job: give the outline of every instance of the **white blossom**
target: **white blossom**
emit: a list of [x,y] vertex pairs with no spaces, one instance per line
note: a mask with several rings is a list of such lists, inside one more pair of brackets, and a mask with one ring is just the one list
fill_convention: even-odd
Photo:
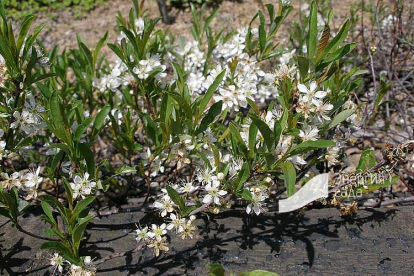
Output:
[[91,194],[93,189],[96,187],[96,182],[89,180],[89,173],[86,172],[82,177],[78,175],[74,175],[73,182],[70,183],[70,187],[72,188],[73,194],[73,198],[76,199],[80,196],[83,198]]
[[170,213],[174,211],[173,204],[170,197],[168,195],[164,195],[159,201],[155,201],[153,205],[155,208],[159,209],[161,217],[164,217],[168,214],[166,213]]
[[203,202],[204,203],[206,204],[213,203],[217,205],[220,205],[220,198],[228,193],[226,192],[228,191],[221,190],[219,189],[220,183],[218,180],[216,180],[209,183],[207,184],[205,188],[208,194],[204,197]]

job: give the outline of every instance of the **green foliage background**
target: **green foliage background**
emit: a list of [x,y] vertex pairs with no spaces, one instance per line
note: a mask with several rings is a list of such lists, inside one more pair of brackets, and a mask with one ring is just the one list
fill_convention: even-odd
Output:
[[105,3],[105,0],[0,0],[0,1],[4,1],[4,4],[9,16],[15,19],[19,19],[29,14],[49,11],[50,10],[65,9],[70,8],[73,13],[75,17],[80,17],[84,16],[87,11],[94,9],[97,5],[101,5]]

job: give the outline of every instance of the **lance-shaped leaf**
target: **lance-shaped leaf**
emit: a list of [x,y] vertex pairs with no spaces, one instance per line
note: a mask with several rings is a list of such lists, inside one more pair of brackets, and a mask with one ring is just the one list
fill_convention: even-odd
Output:
[[242,167],[240,171],[237,179],[236,179],[234,187],[235,187],[234,191],[236,192],[241,190],[242,189],[244,184],[248,179],[250,175],[250,170],[249,166],[247,162],[245,162]]
[[174,203],[179,207],[182,212],[185,211],[185,205],[183,200],[177,191],[170,186],[168,185],[166,185],[166,189],[169,196]]
[[317,29],[317,5],[315,1],[313,1],[311,5],[311,8],[309,20],[309,31],[307,35],[307,41],[306,39],[307,45],[307,51],[309,59],[313,58],[315,54],[317,45],[317,38],[318,34]]
[[196,134],[198,134],[206,130],[208,127],[222,111],[222,101],[218,101],[211,106],[207,113],[202,120],[196,132]]
[[305,152],[316,149],[325,148],[335,146],[335,142],[334,142],[330,140],[318,140],[314,141],[306,141],[300,144],[293,147],[289,153],[289,155],[293,156],[293,155],[305,153]]
[[356,111],[349,109],[345,109],[347,110],[344,110],[334,117],[330,123],[329,122],[328,129],[330,129],[338,125],[344,121]]
[[249,116],[252,120],[253,122],[258,128],[264,139],[264,141],[268,149],[268,151],[272,151],[274,148],[275,137],[273,132],[267,124],[260,119],[260,117],[255,114],[250,113]]
[[94,140],[101,130],[105,123],[105,120],[110,111],[110,106],[104,106],[101,110],[97,115],[94,122],[92,130],[91,140]]
[[292,196],[295,192],[296,176],[296,171],[292,163],[290,162],[285,162],[282,166],[283,173],[284,177],[285,187],[286,185],[287,193],[288,197]]
[[226,71],[224,69],[216,78],[213,83],[212,83],[203,97],[200,103],[199,108],[198,116],[199,118],[207,106],[209,101],[210,101],[214,93],[215,92],[222,81],[224,77]]

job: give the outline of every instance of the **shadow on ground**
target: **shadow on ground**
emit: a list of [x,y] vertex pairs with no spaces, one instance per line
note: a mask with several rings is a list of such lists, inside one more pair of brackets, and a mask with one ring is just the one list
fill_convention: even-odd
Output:
[[[298,213],[280,214],[269,213],[258,216],[249,216],[243,211],[227,211],[209,218],[205,214],[197,222],[197,237],[192,240],[182,240],[173,233],[169,238],[169,252],[161,254],[158,258],[154,258],[150,249],[105,262],[99,266],[98,275],[184,275],[206,275],[205,266],[210,263],[220,263],[227,269],[238,273],[246,270],[263,269],[284,275],[305,274],[376,274],[411,273],[414,269],[411,261],[414,256],[414,206],[389,209],[376,209],[360,211],[355,218],[342,219],[335,209],[311,210],[301,217]],[[162,222],[154,220],[154,215],[136,212],[118,214],[103,218],[92,223],[87,232],[87,241],[82,249],[82,255],[90,255],[98,259],[114,253],[133,249],[138,245],[131,233],[136,229],[135,222],[143,225]],[[9,275],[48,275],[53,271],[50,267],[46,269],[48,253],[37,250],[43,241],[22,235],[14,230],[14,238],[10,239],[12,230],[9,223],[0,228],[1,251],[0,272]],[[43,225],[35,216],[24,220],[26,229],[34,229],[41,234]]]

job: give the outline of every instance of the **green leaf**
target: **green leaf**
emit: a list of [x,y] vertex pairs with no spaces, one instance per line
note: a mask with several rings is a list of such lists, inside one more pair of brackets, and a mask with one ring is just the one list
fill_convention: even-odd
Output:
[[[369,169],[375,166],[376,162],[376,158],[373,150],[364,150],[361,154],[361,155],[358,166],[357,165],[356,171],[364,171]],[[368,167],[367,165],[368,162]]]
[[0,15],[5,22],[6,20],[6,16],[4,8],[4,2],[2,1],[0,1]]
[[249,116],[252,120],[253,122],[258,128],[264,139],[264,141],[266,145],[269,152],[273,150],[274,148],[275,137],[273,132],[268,125],[264,122],[255,114],[250,113]]
[[27,15],[23,20],[21,24],[17,42],[17,49],[20,53],[20,50],[22,46],[30,27],[36,16],[35,16],[31,14],[29,15]]
[[88,144],[83,143],[79,143],[78,146],[80,151],[86,162],[87,168],[89,173],[91,177],[94,177],[95,175],[95,166],[94,155]]
[[214,264],[209,264],[206,266],[208,271],[208,276],[225,276],[225,271],[222,265],[212,263]]
[[122,166],[118,168],[117,169],[115,173],[117,174],[115,175],[120,175],[124,174],[135,173],[136,171],[136,169],[132,167],[125,165],[123,166]]
[[338,49],[332,53],[320,64],[314,69],[317,71],[319,71],[326,67],[331,63],[341,58],[352,51],[356,46],[358,44],[354,43],[349,43],[351,44],[347,44],[342,47]]
[[259,109],[254,101],[248,98],[246,98],[247,101],[250,106],[257,115],[261,114],[260,113]]
[[88,127],[91,123],[93,120],[93,118],[87,118],[79,125],[78,126],[75,132],[73,139],[76,142],[78,142],[83,134],[84,134]]
[[374,104],[375,104],[375,107],[378,107],[388,91],[392,86],[393,83],[391,82],[386,83],[385,81],[381,80],[380,87],[378,91],[377,96],[376,96]]
[[287,193],[288,197],[292,196],[295,192],[296,176],[296,171],[292,163],[290,162],[285,162],[282,166],[282,168],[284,176],[284,180],[287,191]]
[[185,205],[183,200],[176,190],[171,187],[172,186],[166,185],[166,189],[169,196],[174,203],[179,207],[182,212],[185,211]]
[[59,212],[63,219],[67,217],[66,215],[67,213],[66,209],[61,202],[59,202],[57,198],[53,196],[49,195],[40,195],[42,196],[38,196],[38,199],[46,202],[59,211]]
[[309,22],[309,31],[307,35],[307,48],[308,58],[311,59],[314,57],[316,51],[317,43],[317,35],[318,37],[317,28],[317,5],[315,1],[313,1],[311,5],[311,8]]
[[320,60],[328,53],[333,49],[335,49],[346,39],[350,24],[348,19],[341,28],[337,35],[332,39],[318,56],[317,58],[318,62]]
[[237,148],[239,148],[246,156],[247,152],[247,148],[240,134],[240,130],[238,126],[233,122],[232,121],[229,125],[229,128],[231,135],[232,146],[235,151],[237,152]]
[[235,193],[243,188],[243,184],[247,181],[250,175],[250,171],[249,164],[246,162],[245,162],[242,167],[240,171],[237,179],[235,182]]
[[247,189],[243,189],[237,194],[239,195],[245,200],[250,201],[252,200],[252,196],[251,192]]
[[260,49],[261,53],[263,53],[266,45],[266,32],[264,26],[265,25],[260,24],[259,29],[259,35]]
[[80,213],[96,199],[94,198],[96,197],[90,196],[88,197],[87,197],[78,202],[75,207],[72,216],[71,221],[76,221]]
[[45,201],[42,201],[41,204],[43,210],[46,215],[55,226],[56,224],[56,222],[53,216],[52,210],[50,205]]
[[203,97],[201,101],[199,107],[199,111],[198,116],[199,118],[207,106],[213,95],[222,81],[224,77],[225,73],[225,70],[223,70],[216,78],[213,83],[212,83]]
[[[27,79],[25,84],[27,85],[25,86],[28,86],[41,81],[42,80],[52,77],[56,77],[58,75],[54,73],[45,73],[47,74],[42,74],[37,76],[37,77],[33,79],[34,78]],[[34,76],[36,76],[35,74]]]
[[308,74],[309,68],[309,59],[305,57],[298,56],[297,58],[297,62],[301,78],[304,79],[305,79]]
[[94,122],[93,126],[92,135],[92,140],[94,140],[101,130],[105,123],[105,120],[110,111],[110,106],[104,106],[101,110],[97,115]]
[[287,123],[288,123],[289,111],[285,108],[283,112],[283,114],[280,120],[275,122],[274,131],[275,141],[275,145],[277,146],[279,142],[281,136],[283,132],[286,127]]
[[222,111],[222,101],[218,101],[211,106],[207,113],[202,120],[196,132],[196,135],[206,130],[208,127]]
[[100,39],[93,52],[93,59],[94,63],[92,64],[95,64],[98,58],[99,53],[101,50],[104,44],[108,37],[109,32],[107,30],[105,34],[101,39]]
[[42,23],[40,25],[36,27],[32,33],[32,35],[29,35],[26,39],[23,49],[23,53],[21,57],[21,60],[25,60],[25,59],[27,55],[30,51],[37,37],[44,27],[45,25],[46,24]]
[[189,216],[190,213],[196,209],[197,209],[197,206],[190,206],[183,212],[182,213],[182,217],[186,217]]
[[50,117],[55,126],[60,128],[64,126],[63,118],[62,118],[60,105],[59,100],[58,90],[55,90],[52,94],[49,105],[50,107]]
[[63,184],[66,194],[69,205],[70,206],[72,206],[73,202],[73,192],[70,186],[68,181],[66,180],[68,179],[63,179]]
[[334,117],[331,122],[330,122],[328,126],[328,130],[340,124],[344,121],[356,111],[349,109],[345,109],[347,110],[344,110]]
[[85,231],[86,227],[90,220],[94,219],[94,217],[89,215],[79,220],[79,221],[75,226],[72,233],[72,238],[73,248],[72,250],[78,254],[79,246],[80,243],[83,237],[84,229]]
[[380,183],[378,183],[371,185],[368,186],[368,192],[372,192],[381,188],[385,188],[392,185],[397,182],[400,178],[399,176],[393,176],[391,179],[387,179]]
[[121,48],[116,45],[112,44],[111,45],[110,43],[106,45],[109,47],[123,62],[124,60],[124,56],[122,51]]
[[44,242],[41,246],[41,249],[46,250],[51,250],[56,251],[62,256],[67,255],[71,257],[73,257],[71,250],[61,243],[59,242],[54,241],[50,241],[45,243]]
[[322,148],[325,148],[335,146],[335,142],[330,140],[318,140],[314,141],[306,141],[298,145],[294,146],[291,150],[289,154],[292,156],[294,155],[303,153],[308,151],[311,150]]
[[258,128],[255,124],[250,124],[249,131],[249,152],[250,150],[253,154],[256,150],[257,138]]
[[192,110],[189,104],[180,94],[176,93],[169,93],[170,96],[179,104],[180,108],[181,109],[183,110],[187,118],[187,119],[192,120],[193,113],[192,115]]

